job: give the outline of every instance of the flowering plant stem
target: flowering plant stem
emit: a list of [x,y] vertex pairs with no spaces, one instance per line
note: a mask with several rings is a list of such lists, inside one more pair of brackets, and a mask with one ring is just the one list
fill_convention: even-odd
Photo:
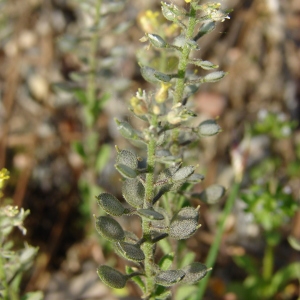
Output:
[[[185,76],[188,63],[189,56],[191,51],[191,47],[187,44],[183,47],[183,50],[179,59],[178,70],[178,78],[176,82],[174,100],[173,105],[174,105],[181,102],[183,97],[184,86],[185,80]],[[188,25],[185,36],[186,40],[192,39],[195,29],[196,23],[197,25],[196,18],[196,10],[194,9],[192,5],[190,7],[190,12]]]

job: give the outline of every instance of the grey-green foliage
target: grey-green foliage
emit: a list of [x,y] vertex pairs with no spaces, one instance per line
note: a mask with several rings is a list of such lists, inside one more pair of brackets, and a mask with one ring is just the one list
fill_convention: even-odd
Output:
[[[116,120],[117,127],[121,135],[135,146],[147,150],[145,159],[139,157],[131,150],[121,150],[117,148],[116,169],[123,177],[122,188],[123,197],[130,208],[108,193],[102,193],[97,197],[99,206],[111,216],[96,218],[96,229],[102,237],[114,243],[117,254],[130,261],[136,263],[136,268],[126,267],[127,276],[108,266],[100,266],[98,272],[100,279],[112,288],[123,288],[128,279],[132,279],[141,289],[144,299],[170,299],[171,295],[170,287],[178,283],[193,284],[202,279],[210,269],[199,262],[193,262],[178,269],[173,264],[174,254],[167,254],[160,262],[156,262],[155,252],[157,248],[156,244],[166,238],[181,240],[191,237],[199,227],[199,208],[174,206],[178,210],[171,213],[161,203],[166,195],[171,199],[179,194],[186,198],[191,195],[187,193],[186,186],[196,184],[205,179],[203,175],[195,173],[196,166],[190,165],[184,166],[183,156],[184,146],[203,137],[209,137],[217,134],[222,130],[215,120],[207,120],[196,126],[190,126],[188,121],[197,114],[185,106],[188,98],[196,92],[202,83],[218,81],[227,74],[222,71],[215,71],[203,76],[188,75],[186,71],[189,64],[199,67],[205,70],[215,70],[218,66],[208,61],[189,58],[191,50],[199,50],[198,39],[215,29],[215,23],[229,17],[227,12],[222,11],[217,3],[199,5],[197,0],[191,0],[189,11],[172,4],[162,3],[162,13],[166,19],[178,25],[182,29],[179,35],[172,44],[156,33],[148,33],[141,40],[162,51],[171,51],[178,54],[178,72],[174,74],[166,74],[147,66],[141,65],[141,73],[144,79],[156,86],[156,91],[147,93],[140,89],[130,101],[130,111],[138,118],[144,122],[144,126],[137,129],[126,121]],[[143,234],[140,239],[132,233],[126,232],[112,216],[120,217],[126,215],[139,215]],[[214,203],[224,195],[225,189],[218,185],[213,185],[200,194],[191,194],[192,196],[210,204]],[[138,161],[146,161],[146,168],[141,168]],[[188,131],[189,140],[184,139]]]
[[[0,299],[7,300],[17,300],[21,298],[20,291],[21,280],[24,274],[32,265],[38,250],[38,248],[33,247],[25,243],[23,247],[16,248],[11,234],[14,229],[18,228],[24,236],[26,233],[26,229],[23,224],[24,220],[29,215],[29,210],[19,209],[15,206],[4,203],[10,201],[7,199],[2,199],[2,191],[5,181],[9,179],[9,172],[5,169],[1,169],[0,172]],[[22,298],[22,299],[35,300],[39,300],[43,299],[43,293],[38,291],[39,292],[26,293]]]

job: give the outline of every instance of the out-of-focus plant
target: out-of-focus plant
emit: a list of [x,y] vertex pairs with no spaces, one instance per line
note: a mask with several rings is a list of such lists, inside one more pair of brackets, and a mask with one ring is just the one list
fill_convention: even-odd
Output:
[[68,81],[55,84],[55,88],[63,90],[76,98],[82,109],[82,138],[72,143],[73,150],[80,156],[83,163],[83,171],[79,180],[79,187],[81,194],[82,200],[81,210],[84,216],[88,218],[93,210],[94,204],[91,200],[94,195],[99,193],[101,189],[97,183],[97,178],[104,168],[111,155],[111,148],[108,144],[104,144],[104,140],[97,123],[101,114],[105,104],[114,90],[120,90],[121,86],[126,86],[125,79],[117,78],[111,81],[109,69],[118,59],[118,51],[114,51],[108,56],[104,58],[98,57],[101,50],[101,40],[109,31],[109,34],[119,34],[124,31],[130,26],[130,23],[116,24],[112,21],[115,15],[122,11],[125,5],[125,1],[116,1],[100,0],[82,1],[74,0],[74,4],[77,3],[79,16],[81,21],[81,27],[74,31],[60,37],[58,45],[62,52],[69,53],[75,56],[80,65],[80,70],[71,72]]
[[5,183],[9,178],[9,173],[6,169],[0,170],[0,298],[4,300],[38,300],[43,298],[42,292],[30,292],[21,297],[20,294],[20,286],[22,278],[26,272],[31,266],[38,249],[25,243],[24,248],[18,249],[14,246],[14,242],[11,235],[12,231],[16,228],[18,228],[24,236],[26,233],[26,229],[23,224],[24,220],[29,213],[29,210],[19,209],[16,207],[8,204],[9,200],[7,199],[3,199],[2,189],[4,188]]
[[[97,271],[101,280],[111,288],[122,289],[129,279],[133,280],[141,290],[143,299],[172,299],[171,287],[177,284],[193,284],[205,277],[210,268],[199,262],[192,262],[194,255],[188,255],[187,259],[182,260],[177,256],[178,250],[176,241],[185,240],[192,236],[198,230],[199,209],[188,206],[187,198],[191,196],[190,188],[204,179],[203,175],[194,173],[197,166],[184,165],[186,146],[202,138],[218,134],[222,130],[215,120],[207,120],[195,126],[191,121],[197,115],[187,105],[188,100],[199,88],[203,83],[220,81],[227,73],[221,71],[214,71],[203,76],[197,76],[187,69],[190,64],[205,70],[213,70],[219,67],[208,61],[190,58],[191,51],[199,49],[197,41],[203,36],[214,30],[217,22],[224,21],[228,16],[228,11],[223,11],[218,3],[209,3],[200,5],[198,0],[191,0],[189,10],[179,6],[162,2],[162,12],[164,17],[180,28],[180,33],[173,42],[154,32],[146,33],[141,40],[162,51],[169,51],[177,56],[177,68],[175,73],[160,71],[140,63],[142,75],[147,82],[157,85],[156,92],[147,92],[140,89],[130,101],[130,109],[134,116],[143,122],[139,129],[134,128],[130,123],[116,119],[117,127],[121,135],[135,146],[147,151],[141,158],[131,150],[120,149],[116,146],[117,154],[115,169],[123,176],[122,189],[123,197],[130,206],[124,205],[113,195],[108,193],[100,193],[97,197],[97,203],[109,216],[96,217],[96,229],[102,237],[112,242],[118,255],[134,263],[134,266],[127,266],[126,275],[107,265],[101,265]],[[142,238],[137,237],[134,233],[125,231],[115,217],[137,215],[141,222]],[[213,184],[196,197],[208,203],[215,203],[225,194],[225,188]],[[158,261],[156,254],[157,244],[165,255]],[[176,299],[185,299],[191,291],[187,288],[183,297]]]
[[[260,226],[265,242],[264,254],[261,264],[248,255],[234,257],[235,262],[246,271],[248,275],[243,284],[234,285],[233,289],[242,299],[274,299],[275,295],[285,287],[287,283],[294,279],[300,279],[300,262],[291,263],[275,272],[275,261],[274,252],[277,246],[282,239],[281,228],[289,222],[299,208],[299,205],[294,198],[289,189],[284,183],[288,174],[276,171],[281,167],[280,160],[276,154],[270,151],[269,156],[261,162],[251,168],[249,172],[251,184],[248,189],[241,193],[241,197],[245,204],[245,212],[252,216],[253,222]],[[259,114],[258,121],[253,125],[251,135],[259,135],[263,134],[268,136],[271,145],[281,140],[290,136],[295,125],[295,123],[288,120],[283,114],[278,114],[262,110]]]

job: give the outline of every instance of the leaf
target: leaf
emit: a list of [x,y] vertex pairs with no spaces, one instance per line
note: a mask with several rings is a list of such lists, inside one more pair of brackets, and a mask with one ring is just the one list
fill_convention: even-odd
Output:
[[174,259],[174,252],[172,252],[167,254],[162,257],[158,264],[161,270],[165,271],[169,269],[172,264],[172,263]]
[[259,269],[256,262],[249,256],[248,255],[245,255],[241,256],[235,256],[233,257],[234,261],[239,267],[244,269],[247,273],[252,275],[255,276],[259,276]]
[[103,170],[107,163],[111,154],[111,149],[110,145],[106,144],[105,144],[101,146],[97,154],[96,162],[95,165],[97,172],[101,172]]
[[[131,278],[132,281],[138,285],[140,289],[144,292],[146,291],[145,285],[143,281],[140,276],[135,276]],[[135,272],[134,271],[131,267],[127,266],[125,267],[126,269],[126,274],[130,274]]]
[[78,155],[85,160],[87,157],[85,151],[85,150],[82,143],[79,141],[74,141],[72,144],[72,148]]
[[23,296],[22,296],[21,300],[43,300],[44,298],[43,292],[39,291],[35,291],[37,292],[31,292],[27,293]]

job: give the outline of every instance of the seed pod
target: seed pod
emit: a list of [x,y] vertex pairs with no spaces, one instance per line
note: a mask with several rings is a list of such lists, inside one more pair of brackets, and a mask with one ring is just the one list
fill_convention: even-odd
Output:
[[98,205],[107,213],[114,216],[119,216],[125,213],[128,213],[128,210],[124,208],[124,207],[117,198],[112,195],[108,193],[102,193],[96,197]]
[[187,239],[193,235],[197,230],[199,227],[197,223],[197,222],[192,219],[185,219],[187,220],[182,220],[180,221],[176,220],[172,222],[169,228],[169,236],[177,240]]
[[200,226],[198,223],[199,213],[198,211],[199,207],[195,209],[191,207],[187,207],[183,208],[172,218],[171,223],[169,229],[169,236],[177,240],[186,239],[193,235]]
[[215,71],[217,72],[213,72],[208,74],[201,79],[202,82],[216,82],[220,80],[227,75],[227,72],[221,71]]
[[167,287],[171,286],[179,282],[183,279],[185,275],[184,271],[180,270],[169,270],[165,271],[162,271],[158,273],[155,277],[155,280],[156,284],[161,285]]
[[162,37],[156,34],[146,34],[149,39],[150,42],[154,47],[159,48],[165,48],[167,47],[167,43],[165,41]]
[[132,152],[128,150],[123,150],[119,151],[117,156],[116,163],[118,164],[122,164],[127,166],[132,169],[137,169],[138,165],[138,160],[136,155]]
[[156,70],[152,68],[147,66],[142,66],[141,64],[141,74],[144,79],[149,82],[155,84],[155,83],[159,83],[159,81],[155,76]]
[[139,138],[139,132],[132,127],[129,123],[124,121],[120,121],[116,119],[115,120],[116,124],[117,122],[117,128],[120,133],[124,138],[129,139],[138,140]]
[[133,244],[137,244],[139,242],[139,238],[132,232],[126,231],[124,231],[125,235],[125,242],[127,242]]
[[211,32],[212,31],[216,28],[216,25],[214,21],[208,21],[210,22],[205,22],[200,28],[198,33],[197,34],[194,38],[195,42],[196,41],[200,38],[206,34]]
[[157,78],[159,81],[164,82],[169,82],[172,78],[172,76],[163,73],[158,71],[155,71],[154,75],[156,79]]
[[127,276],[124,275],[115,269],[105,265],[101,265],[97,270],[97,273],[100,278],[102,281],[104,283],[111,288],[119,289],[124,288],[125,285],[127,280]]
[[112,218],[108,216],[101,216],[96,219],[96,229],[98,233],[108,240],[113,242],[120,241],[124,240],[125,236],[124,230],[123,230],[121,226],[117,221]]
[[193,263],[187,266],[182,269],[185,273],[186,274],[182,281],[180,282],[187,284],[192,284],[196,283],[206,276],[207,272],[211,269],[208,269],[205,265],[198,262],[193,262]]
[[149,209],[151,208],[147,209],[141,209],[137,210],[137,213],[141,216],[151,220],[163,220],[164,218],[165,217],[161,214],[157,212],[153,209]]
[[136,208],[141,208],[143,205],[145,194],[145,189],[141,182],[136,178],[134,179],[127,179],[123,182],[122,191],[123,196],[127,202],[128,203],[132,206]]
[[207,120],[199,124],[198,129],[198,133],[202,136],[212,136],[218,134],[220,131],[221,133],[221,128],[216,122],[214,119],[209,119],[211,120]]
[[200,206],[199,205],[196,209],[192,207],[185,207],[179,210],[173,217],[171,222],[174,220],[185,220],[192,219],[197,222],[198,222],[199,216],[199,210]]
[[200,193],[198,194],[199,193],[192,194],[192,197],[197,198],[206,203],[211,204],[216,204],[224,195],[226,191],[226,190],[223,186],[216,184],[214,184],[208,187]]
[[180,164],[176,164],[175,166],[172,166],[162,171],[158,176],[157,181],[160,181],[166,179],[171,179],[171,178],[179,169],[180,168]]
[[197,66],[199,66],[203,69],[206,70],[210,70],[220,67],[217,65],[215,65],[211,62],[206,60],[202,60],[194,59],[195,60],[190,60],[190,63],[192,63]]
[[172,177],[173,182],[185,180],[194,173],[195,167],[193,166],[185,166],[187,167],[180,168]]
[[115,167],[118,172],[125,178],[136,178],[138,174],[138,172],[136,170],[132,169],[129,167],[123,164],[116,164]]
[[116,245],[118,253],[124,258],[130,261],[136,262],[140,262],[144,260],[145,258],[143,251],[141,250],[139,246],[125,242],[117,242]]
[[205,176],[201,174],[192,174],[189,178],[188,176],[187,182],[194,184],[196,184],[204,180],[205,178]]

